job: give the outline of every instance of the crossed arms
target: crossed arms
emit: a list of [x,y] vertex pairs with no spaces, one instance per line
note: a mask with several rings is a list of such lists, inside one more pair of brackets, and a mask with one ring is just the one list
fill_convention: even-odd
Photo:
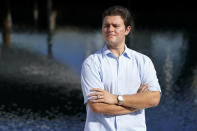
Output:
[[[90,89],[89,87],[100,87],[98,88],[94,88],[91,90],[96,92],[95,93],[91,93],[88,101],[88,105],[94,112],[99,113],[113,115],[129,114],[137,110],[151,107],[156,106],[159,104],[160,100],[160,91],[148,91],[149,85],[143,84],[141,84],[139,89],[136,94],[128,95],[127,94],[123,95],[124,100],[121,106],[117,104],[117,95],[112,94],[104,90],[102,90],[103,84],[102,84],[98,70],[99,67],[95,66],[98,64],[89,64],[93,62],[94,60],[92,56],[91,59],[85,62],[84,63],[82,67],[82,73],[81,78],[82,88],[85,95],[87,91],[88,93]],[[143,75],[145,79],[143,79],[143,81],[152,85],[152,80],[156,80],[156,73],[152,63],[152,61],[145,65],[149,65],[148,67],[143,70],[147,70],[146,71]],[[98,95],[102,96],[103,97],[98,99]],[[150,76],[149,74],[154,74]]]
[[[139,109],[149,108],[158,105],[160,101],[160,91],[148,91],[149,85],[147,85],[141,84],[139,89],[137,93],[132,95],[123,95],[124,100],[121,106],[119,105],[118,104],[117,95],[112,94],[104,90],[97,88],[92,89],[92,91],[97,91],[94,93],[92,93],[88,96],[90,96],[90,100],[88,102],[89,107],[96,113],[101,113],[111,115],[117,115],[128,114],[136,111]],[[102,98],[97,98],[98,94],[102,96]]]

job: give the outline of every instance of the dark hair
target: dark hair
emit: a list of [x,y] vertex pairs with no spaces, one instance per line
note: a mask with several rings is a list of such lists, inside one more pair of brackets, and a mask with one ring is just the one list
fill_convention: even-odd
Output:
[[130,27],[134,28],[134,17],[132,13],[132,16],[130,12],[127,8],[120,6],[113,6],[109,8],[104,11],[102,15],[102,22],[106,16],[117,16],[115,15],[121,16],[122,20],[123,19],[125,26],[125,27],[132,26]]

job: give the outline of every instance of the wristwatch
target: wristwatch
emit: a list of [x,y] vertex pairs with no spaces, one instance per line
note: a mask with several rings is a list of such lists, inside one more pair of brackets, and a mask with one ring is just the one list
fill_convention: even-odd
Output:
[[124,100],[122,95],[118,95],[118,99],[117,97],[118,101],[118,105],[122,105],[123,101]]

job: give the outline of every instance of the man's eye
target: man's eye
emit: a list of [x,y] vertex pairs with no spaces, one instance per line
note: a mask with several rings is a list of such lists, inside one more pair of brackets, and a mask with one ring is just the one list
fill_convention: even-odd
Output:
[[109,27],[109,25],[104,25],[104,27]]
[[114,27],[119,28],[117,27],[121,27],[118,25],[114,25]]

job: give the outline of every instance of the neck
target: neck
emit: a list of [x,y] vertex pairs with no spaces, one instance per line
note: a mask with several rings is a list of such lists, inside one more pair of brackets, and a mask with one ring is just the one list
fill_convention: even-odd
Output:
[[107,44],[108,49],[109,49],[118,59],[120,55],[122,55],[125,49],[125,44],[123,43],[124,44],[113,46],[115,45]]

